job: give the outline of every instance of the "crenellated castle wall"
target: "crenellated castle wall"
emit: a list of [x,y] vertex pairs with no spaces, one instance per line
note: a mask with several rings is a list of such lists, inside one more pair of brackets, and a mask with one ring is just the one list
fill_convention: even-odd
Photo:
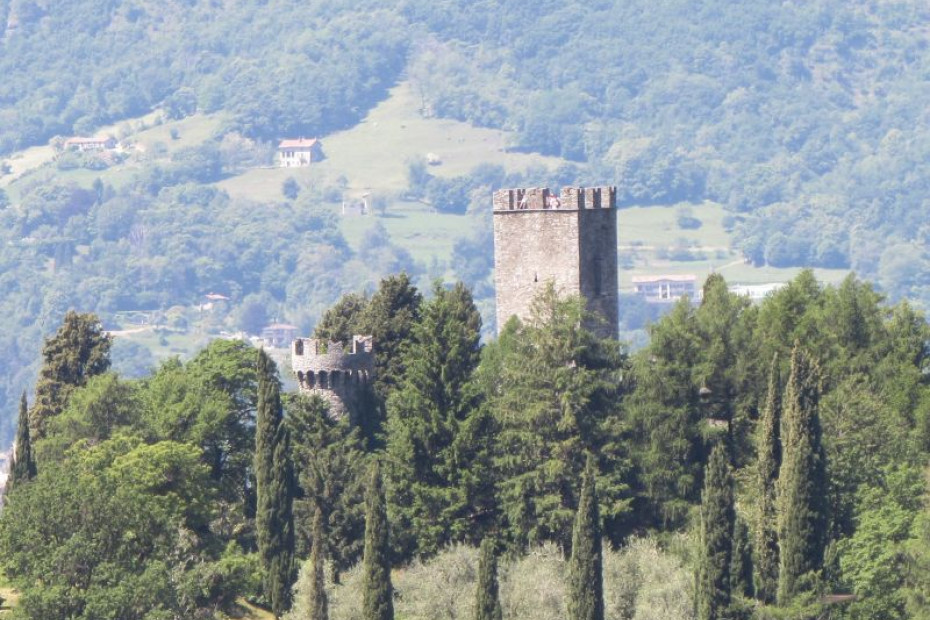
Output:
[[528,318],[531,302],[548,281],[552,281],[560,294],[577,294],[585,298],[589,308],[605,319],[603,324],[590,326],[602,335],[616,338],[618,333],[618,295],[616,187],[565,187],[557,194],[546,188],[522,188],[497,190],[493,195],[494,240],[495,246],[495,278],[498,331],[514,315],[524,319]]
[[354,336],[348,349],[341,343],[308,338],[299,338],[292,343],[291,364],[297,378],[300,392],[306,394],[317,394],[329,403],[331,417],[338,419],[348,414],[354,418],[362,391],[368,389],[373,378],[374,370],[373,342],[371,336]]

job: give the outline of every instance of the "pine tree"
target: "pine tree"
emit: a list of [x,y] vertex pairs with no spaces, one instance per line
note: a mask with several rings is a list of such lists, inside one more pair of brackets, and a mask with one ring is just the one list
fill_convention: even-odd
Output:
[[36,474],[36,465],[32,453],[29,425],[28,406],[25,392],[22,392],[13,460],[10,469],[10,473],[6,488],[7,492],[18,485],[34,478]]
[[35,401],[29,415],[31,440],[36,441],[44,437],[47,419],[62,413],[73,390],[84,385],[89,377],[106,372],[110,365],[109,353],[113,339],[104,332],[97,316],[93,314],[82,314],[72,311],[68,311],[55,335],[45,341],[42,352],[43,363],[36,386]]
[[289,453],[289,433],[283,422],[283,414],[280,396],[280,388],[274,363],[264,351],[259,351],[257,367],[258,385],[258,399],[256,419],[256,440],[255,463],[256,489],[256,533],[261,564],[264,570],[264,589],[275,616],[281,616],[288,606],[292,579],[294,539],[292,508],[294,489],[293,471]]
[[777,486],[778,517],[779,569],[777,600],[780,605],[786,604],[809,585],[808,574],[821,569],[826,544],[827,506],[826,462],[822,444],[819,418],[820,376],[816,365],[796,344],[792,352],[789,377],[785,392],[782,431],[782,459]]
[[581,494],[574,524],[572,540],[572,551],[569,569],[568,613],[570,620],[604,620],[602,549],[598,503],[595,481],[595,467],[593,458],[589,453],[583,479]]
[[311,578],[308,609],[310,614],[309,620],[328,620],[328,604],[324,580],[324,548],[323,521],[322,512],[318,506],[314,513],[312,530],[313,538],[310,560],[312,574]]
[[490,449],[483,437],[469,432],[475,428],[471,418],[485,414],[479,406],[479,394],[471,378],[480,354],[480,315],[467,288],[461,282],[448,291],[437,283],[432,299],[423,305],[421,318],[414,328],[410,345],[404,355],[406,368],[403,380],[388,402],[388,428],[387,451],[391,462],[388,496],[396,532],[405,534],[403,539],[393,539],[408,555],[414,553],[435,553],[451,541],[479,542],[483,535],[480,516],[493,514],[493,495],[481,486],[492,476],[483,466],[482,448]]
[[698,620],[716,620],[725,618],[731,602],[731,577],[732,543],[735,516],[732,477],[725,446],[719,443],[712,451],[706,470],[701,509],[701,530],[695,603]]
[[481,545],[476,602],[475,620],[502,620],[502,608],[500,603],[497,564],[496,541],[490,536],[483,539]]
[[781,459],[780,429],[781,407],[779,395],[777,356],[771,361],[767,398],[758,427],[757,446],[757,459],[755,477],[755,513],[753,523],[753,543],[756,595],[763,603],[774,603],[778,585],[778,542],[777,531],[776,486]]
[[380,469],[376,463],[371,470],[369,486],[366,495],[366,517],[365,546],[363,558],[363,620],[394,620],[393,602],[393,590],[390,573],[388,527],[385,501],[381,478]]

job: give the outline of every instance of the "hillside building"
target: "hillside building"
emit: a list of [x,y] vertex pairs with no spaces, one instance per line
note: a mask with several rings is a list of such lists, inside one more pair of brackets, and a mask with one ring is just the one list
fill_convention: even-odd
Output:
[[281,141],[277,149],[279,167],[298,167],[309,166],[312,162],[322,160],[322,148],[319,140],[315,139],[302,139],[286,139]]

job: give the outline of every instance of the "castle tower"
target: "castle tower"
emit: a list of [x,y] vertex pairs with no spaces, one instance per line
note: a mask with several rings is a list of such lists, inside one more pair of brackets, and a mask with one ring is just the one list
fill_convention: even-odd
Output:
[[600,336],[618,338],[618,271],[616,205],[616,187],[579,188],[569,187],[556,196],[548,188],[504,189],[493,193],[493,209],[495,258],[496,315],[499,332],[511,316],[528,317],[531,302],[548,281],[552,281],[560,295],[583,295],[589,309],[601,315],[606,323],[595,327]]
[[374,361],[371,336],[354,336],[349,351],[340,342],[325,342],[317,339],[299,338],[292,343],[291,366],[297,377],[300,393],[319,395],[330,404],[329,415],[336,420],[348,414],[352,420],[357,419],[358,409],[363,392],[369,389],[374,374]]

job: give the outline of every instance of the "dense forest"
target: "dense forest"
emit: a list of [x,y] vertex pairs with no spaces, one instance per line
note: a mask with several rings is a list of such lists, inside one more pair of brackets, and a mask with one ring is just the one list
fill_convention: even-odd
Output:
[[[454,213],[484,205],[488,189],[503,184],[617,184],[624,206],[713,201],[727,206],[734,242],[755,265],[849,267],[894,299],[908,298],[921,308],[928,298],[924,195],[927,125],[922,104],[928,53],[924,39],[927,7],[916,1],[854,3],[820,0],[813,2],[540,2],[530,7],[514,2],[333,2],[312,4],[275,0],[254,4],[213,1],[119,1],[0,0],[0,176],[4,156],[31,145],[51,143],[157,110],[170,120],[200,113],[222,113],[223,125],[207,143],[172,154],[171,162],[144,163],[126,184],[60,182],[50,173],[37,174],[0,199],[3,310],[10,319],[2,328],[1,436],[11,436],[18,394],[37,374],[37,350],[70,307],[96,312],[106,321],[116,311],[161,310],[190,303],[211,290],[229,295],[244,325],[277,315],[307,330],[343,292],[374,287],[379,277],[404,269],[428,279],[437,276],[382,234],[367,237],[365,253],[350,251],[320,206],[338,187],[251,203],[204,186],[252,165],[269,164],[269,145],[284,136],[319,136],[356,124],[399,80],[408,80],[420,97],[422,114],[506,129],[512,137],[510,149],[562,156],[572,164],[510,177],[490,166],[452,180],[411,167],[410,194]],[[458,244],[450,266],[484,304],[491,304],[489,222],[479,217],[462,225],[475,233]],[[145,352],[117,347],[118,367],[145,370]],[[101,163],[67,155],[56,166],[93,169]]]
[[[244,598],[299,617],[380,618],[396,617],[433,619],[441,605],[451,618],[473,617],[478,582],[513,618],[813,618],[912,618],[928,613],[926,462],[930,446],[929,326],[906,302],[890,306],[869,285],[851,277],[837,287],[823,287],[806,271],[758,306],[730,292],[720,275],[709,278],[699,305],[683,300],[651,328],[651,345],[633,354],[577,325],[586,322],[583,301],[546,291],[535,300],[530,321],[510,320],[496,340],[480,344],[480,317],[468,288],[460,284],[420,293],[405,274],[384,279],[372,296],[350,294],[323,314],[315,335],[340,341],[360,329],[375,335],[377,379],[369,405],[357,419],[331,420],[324,400],[280,392],[279,371],[265,353],[238,341],[215,341],[189,361],[168,360],[149,376],[124,380],[110,370],[112,342],[93,315],[71,313],[44,348],[44,363],[33,395],[22,399],[12,484],[0,522],[0,555],[5,574],[22,590],[18,617],[212,618]],[[502,576],[477,579],[491,561],[502,563]],[[547,594],[529,584],[532,578],[547,584]]]

